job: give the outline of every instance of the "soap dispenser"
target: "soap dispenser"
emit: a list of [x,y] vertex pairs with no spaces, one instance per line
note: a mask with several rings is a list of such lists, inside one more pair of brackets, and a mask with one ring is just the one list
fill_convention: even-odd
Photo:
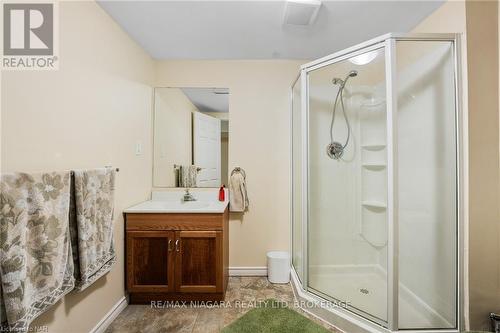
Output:
[[220,187],[219,194],[219,201],[224,202],[225,200],[225,188],[224,184]]

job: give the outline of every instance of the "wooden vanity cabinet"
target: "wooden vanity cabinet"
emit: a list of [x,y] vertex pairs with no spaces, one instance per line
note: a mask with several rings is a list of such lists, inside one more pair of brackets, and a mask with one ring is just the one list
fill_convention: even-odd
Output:
[[227,207],[225,212],[220,214],[206,213],[195,214],[187,213],[178,214],[174,213],[125,213],[126,253],[126,286],[130,296],[130,304],[143,304],[152,301],[220,301],[224,299],[228,281],[228,225],[229,215]]
[[129,292],[170,292],[174,291],[174,286],[175,254],[172,248],[172,241],[174,243],[175,233],[170,231],[126,231],[127,272],[126,276],[127,282],[127,288]]

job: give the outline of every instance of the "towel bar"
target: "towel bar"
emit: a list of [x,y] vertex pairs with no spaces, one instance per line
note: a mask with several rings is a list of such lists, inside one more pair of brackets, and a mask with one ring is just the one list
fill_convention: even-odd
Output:
[[[176,169],[180,168],[182,166],[180,165],[174,164],[173,168]],[[197,171],[200,172],[202,169],[203,168],[197,167]]]
[[244,169],[240,167],[236,167],[232,170],[231,175],[231,177],[234,173],[239,172],[241,172],[243,175],[244,179],[246,179],[246,173]]

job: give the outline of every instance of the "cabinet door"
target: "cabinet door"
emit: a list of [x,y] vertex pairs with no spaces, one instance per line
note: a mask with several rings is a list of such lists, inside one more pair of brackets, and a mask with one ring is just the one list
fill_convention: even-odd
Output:
[[180,231],[176,233],[176,291],[180,292],[201,293],[209,293],[222,292],[222,262],[223,258],[222,253],[222,232],[218,231]]
[[127,290],[130,292],[162,292],[173,291],[174,287],[174,233],[167,231],[155,232],[157,231],[129,231],[126,233],[127,241],[126,249],[127,253]]

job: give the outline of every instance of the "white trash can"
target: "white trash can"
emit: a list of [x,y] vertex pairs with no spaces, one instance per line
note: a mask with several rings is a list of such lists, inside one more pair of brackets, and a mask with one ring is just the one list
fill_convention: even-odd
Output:
[[290,260],[289,253],[284,251],[271,251],[267,253],[267,267],[268,279],[271,283],[284,284],[288,283],[290,279]]

